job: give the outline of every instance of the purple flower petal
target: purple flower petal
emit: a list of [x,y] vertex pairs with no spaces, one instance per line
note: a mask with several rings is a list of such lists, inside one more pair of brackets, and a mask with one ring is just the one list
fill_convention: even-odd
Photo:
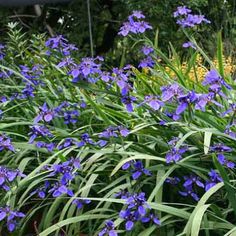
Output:
[[132,174],[132,178],[135,180],[139,178],[141,176],[142,172],[138,171],[137,171]]
[[7,215],[5,211],[1,211],[0,214],[0,221],[2,221],[6,216]]
[[134,224],[132,221],[127,221],[125,225],[126,230],[129,231],[133,228]]
[[138,209],[139,214],[141,215],[145,215],[146,214],[146,210],[144,206],[139,206]]
[[16,225],[14,224],[16,223],[10,222],[8,224],[7,222],[7,227],[10,232],[13,232],[15,228]]
[[182,103],[178,106],[176,110],[176,114],[179,115],[183,112],[185,111],[188,106],[188,103],[184,103],[186,102]]

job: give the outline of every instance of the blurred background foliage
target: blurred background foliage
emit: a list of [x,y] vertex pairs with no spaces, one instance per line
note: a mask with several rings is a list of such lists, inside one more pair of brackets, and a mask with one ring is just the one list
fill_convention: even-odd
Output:
[[[91,56],[91,39],[92,41],[92,48],[95,55],[109,55],[105,58],[111,63],[117,63],[124,55],[124,50],[127,61],[133,63],[137,60],[135,50],[129,50],[133,46],[126,40],[121,41],[116,40],[121,36],[117,35],[119,28],[133,10],[142,10],[147,17],[147,21],[151,23],[155,30],[148,36],[154,40],[155,36],[153,32],[158,31],[158,45],[163,51],[168,51],[170,41],[178,52],[181,50],[183,42],[187,40],[184,34],[176,24],[172,14],[178,5],[186,5],[191,8],[194,12],[204,14],[212,23],[209,25],[199,28],[195,35],[201,46],[213,56],[215,52],[216,33],[221,30],[225,47],[226,56],[234,56],[236,45],[236,0],[187,0],[183,1],[175,0],[81,0],[74,0],[69,3],[48,5],[32,6],[22,6],[11,8],[1,8],[0,12],[1,36],[3,42],[7,23],[14,21],[18,21],[24,31],[30,34],[36,33],[57,34],[63,34],[73,43],[79,47],[81,56]],[[92,36],[89,30],[89,24],[91,26]],[[91,17],[89,18],[89,12]]]

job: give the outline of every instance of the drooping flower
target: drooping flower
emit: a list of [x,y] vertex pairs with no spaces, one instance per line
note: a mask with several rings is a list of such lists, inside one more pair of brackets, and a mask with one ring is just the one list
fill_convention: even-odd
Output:
[[223,113],[222,115],[223,117],[226,116],[226,115],[231,113],[236,114],[236,104],[234,103],[232,104],[230,104],[230,108],[224,112]]
[[150,176],[151,174],[151,172],[145,168],[144,167],[141,161],[138,161],[133,164],[134,168],[132,176],[132,178],[136,180],[137,179],[142,175],[142,174]]
[[71,138],[66,138],[60,145],[59,143],[58,149],[61,150],[65,148],[67,148],[73,146],[73,145],[78,146],[79,143],[78,140]]
[[84,199],[74,199],[72,203],[76,205],[77,207],[77,209],[81,209],[85,204],[89,204],[91,201],[92,200]]
[[31,97],[35,97],[35,92],[34,94],[35,90],[35,86],[34,88],[31,84],[26,84],[26,86],[22,89],[21,94],[18,95],[17,98],[22,99],[26,99]]
[[31,128],[31,132],[29,134],[30,136],[29,143],[33,143],[34,140],[38,137],[46,137],[50,138],[54,136],[52,134],[46,126],[40,125],[34,125],[29,128]]
[[235,163],[232,162],[227,160],[226,159],[224,155],[220,153],[219,155],[218,153],[218,160],[221,165],[224,165],[231,169],[233,169],[235,167]]
[[155,62],[151,56],[147,56],[147,57],[140,61],[139,65],[137,66],[140,68],[147,68],[148,67],[153,68],[155,64]]
[[99,137],[105,138],[118,137],[118,135],[120,135],[124,137],[125,137],[129,134],[129,130],[126,128],[122,126],[116,126],[118,127],[113,126],[109,126],[109,127],[99,134]]
[[95,142],[91,139],[89,134],[87,133],[85,133],[81,135],[81,142],[80,140],[77,144],[78,147],[82,147],[86,145],[87,144],[95,145]]
[[205,187],[201,180],[200,181],[200,177],[193,175],[189,175],[191,176],[184,176],[185,181],[183,185],[185,187],[189,187],[190,185],[192,188],[195,183],[198,187],[204,188]]
[[205,111],[205,108],[207,104],[214,104],[219,107],[223,107],[223,105],[222,105],[216,101],[214,100],[215,96],[215,93],[211,92],[207,93],[209,94],[198,94],[197,97],[197,101],[195,103],[195,109],[198,110]]
[[232,148],[225,145],[221,143],[217,144],[213,145],[215,146],[210,147],[210,150],[213,152],[221,153],[226,152],[231,152],[232,150]]
[[98,233],[98,236],[116,236],[118,235],[116,231],[115,230],[115,226],[113,221],[109,220],[108,219],[105,223],[105,227]]
[[69,111],[65,111],[63,115],[64,117],[64,123],[66,124],[71,124],[69,123],[74,124],[78,121],[78,118],[80,114],[78,110],[67,110]]
[[230,136],[234,138],[236,138],[236,133],[234,129],[232,128],[235,128],[236,124],[234,123],[227,125],[225,130],[224,133],[229,135]]
[[120,211],[119,216],[126,221],[125,226],[126,230],[128,231],[132,230],[133,226],[134,228],[134,223],[140,219],[140,215],[139,215],[138,211],[132,211],[129,209],[125,210]]
[[3,166],[0,166],[0,189],[2,189],[6,191],[9,191],[11,186],[11,183],[18,177],[25,177],[25,175],[20,171],[18,169],[14,170],[8,168]]
[[55,183],[52,187],[52,188],[48,190],[48,193],[52,193],[53,198],[54,197],[58,197],[62,195],[62,194],[66,194],[71,197],[75,195],[74,194],[72,190],[70,189],[65,185],[59,183]]
[[144,45],[141,50],[142,53],[147,56],[148,55],[154,51],[153,47],[145,45]]
[[212,169],[208,174],[210,178],[207,182],[206,180],[205,189],[205,191],[207,191],[218,183],[223,181],[222,179],[216,171]]
[[166,154],[166,163],[168,164],[172,162],[176,163],[177,162],[181,159],[183,154],[187,151],[188,151],[188,147],[187,145],[183,145],[179,147],[176,147],[176,145],[179,139],[178,137],[175,137],[171,139],[168,143],[169,144],[171,148],[170,149]]
[[173,98],[176,98],[182,95],[183,95],[183,91],[178,84],[174,83],[174,84],[161,87],[162,95],[161,97],[163,102],[172,101]]
[[177,177],[169,177],[167,178],[166,178],[165,182],[170,184],[173,185],[177,185],[180,181],[181,180]]
[[13,152],[15,151],[14,145],[13,147],[11,140],[11,139],[4,134],[1,134],[0,137],[0,152],[4,150],[9,150]]
[[144,224],[145,223],[152,221],[151,222],[157,225],[160,225],[161,223],[157,216],[156,216],[152,213],[147,216],[141,218],[141,220]]
[[183,43],[182,47],[185,48],[189,48],[190,47],[194,49],[196,49],[196,47],[194,43],[190,42],[186,42],[184,43]]
[[111,76],[110,72],[103,71],[100,73],[100,77],[102,81],[107,82],[111,81],[112,80],[112,76]]
[[229,147],[221,143],[217,144],[213,145],[215,146],[210,147],[211,152],[216,152],[218,160],[221,165],[224,165],[231,169],[233,169],[235,166],[236,165],[232,162],[227,160],[225,157],[224,153],[227,152],[232,152],[232,148]]
[[[175,121],[179,120],[180,119],[180,115],[175,114],[177,113],[173,113],[166,111],[163,113],[169,118]],[[164,124],[165,124],[165,121],[160,122]]]
[[5,56],[5,51],[4,53],[5,46],[2,44],[0,44],[0,60],[4,60],[3,59]]
[[51,152],[56,148],[56,144],[52,142],[48,143],[41,141],[37,141],[39,142],[35,142],[37,143],[35,144],[37,148],[45,148],[50,152]]
[[13,232],[15,229],[18,223],[17,221],[21,218],[24,218],[25,216],[25,214],[21,212],[12,210],[11,209],[9,206],[4,206],[6,207],[0,207],[0,221],[3,221],[5,218],[7,222],[6,225],[9,232]]
[[37,194],[38,197],[42,199],[44,199],[46,196],[48,190],[50,186],[50,185],[49,181],[45,181],[43,186],[40,187],[35,190],[30,194],[31,196]]
[[129,65],[121,69],[115,68],[113,68],[112,73],[112,77],[111,77],[112,82],[117,84],[121,91],[121,95],[123,96],[127,96],[129,92],[131,92],[133,89],[133,84],[129,78],[132,74],[132,71],[129,69],[131,68]]
[[132,167],[132,171],[131,169],[132,174],[132,178],[135,180],[136,180],[142,176],[143,175],[145,175],[150,176],[151,174],[151,173],[148,169],[144,168],[143,163],[140,161],[135,161],[137,162],[131,161],[127,162],[122,166],[123,171],[124,170],[126,170],[130,168],[131,167]]
[[121,98],[121,102],[125,105],[128,112],[133,112],[133,105],[132,103],[137,100],[135,97],[131,96],[124,96]]
[[192,185],[188,185],[188,187],[187,185],[183,191],[179,191],[179,194],[185,197],[190,196],[196,201],[200,200],[199,199],[199,198],[197,194],[198,193],[195,193],[193,188]]
[[224,86],[228,89],[231,89],[231,86],[227,84],[224,80],[215,69],[213,69],[211,70],[207,73],[203,82],[201,83],[204,85],[209,85],[210,87],[209,86],[210,91],[215,92],[215,93],[219,92],[222,86]]
[[176,114],[179,115],[185,111],[190,105],[195,104],[193,103],[197,100],[197,96],[194,91],[190,91],[188,94],[184,95],[180,95],[178,98],[179,105],[178,106],[176,110]]
[[178,148],[173,147],[166,155],[166,163],[177,162],[182,158],[182,154],[184,154],[187,150],[187,148],[186,147]]

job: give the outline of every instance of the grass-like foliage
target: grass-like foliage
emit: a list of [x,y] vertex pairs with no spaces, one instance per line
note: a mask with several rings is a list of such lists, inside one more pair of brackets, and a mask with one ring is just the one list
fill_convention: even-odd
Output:
[[[170,44],[170,55],[166,55],[159,50],[157,33],[153,40],[140,36],[147,30],[152,28],[144,19],[142,12],[134,12],[124,24],[119,34],[126,40],[138,38],[134,43],[134,47],[141,48],[140,55],[142,59],[138,66],[127,65],[121,68],[109,68],[103,58],[80,58],[78,49],[61,36],[48,39],[43,35],[34,35],[30,38],[22,33],[15,24],[10,24],[7,41],[0,48],[0,84],[1,88],[0,101],[0,225],[0,235],[44,235],[107,235],[111,236],[120,235],[146,236],[151,235],[171,236],[182,235],[202,235],[211,236],[233,235],[236,231],[235,161],[236,137],[236,124],[235,81],[224,69],[223,47],[220,34],[218,38],[216,55],[218,68],[214,67],[213,59],[207,56],[191,35],[201,24],[210,23],[205,17],[191,13],[190,8],[178,8],[174,15],[190,41],[184,44],[186,54],[182,59]],[[200,81],[195,67],[198,55],[202,56],[202,67],[207,71],[204,80]],[[180,66],[185,60],[185,70]]]

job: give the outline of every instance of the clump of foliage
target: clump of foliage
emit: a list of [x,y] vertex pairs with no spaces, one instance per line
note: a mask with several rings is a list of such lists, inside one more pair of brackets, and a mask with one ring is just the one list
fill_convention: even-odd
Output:
[[[184,61],[187,69],[182,70],[182,62],[171,44],[171,55],[166,56],[158,47],[157,36],[153,41],[142,35],[146,31],[150,31],[152,27],[146,20],[142,12],[134,11],[120,29],[121,37],[138,38],[133,45],[141,52],[138,56],[141,60],[137,67],[126,65],[121,67],[109,68],[102,57],[84,58],[78,57],[78,49],[61,35],[48,39],[43,35],[33,35],[29,40],[15,24],[9,24],[8,40],[1,47],[1,60],[0,133],[0,189],[1,193],[0,208],[1,234],[18,235],[36,234],[40,236],[53,235],[161,235],[231,235],[235,230],[236,203],[235,188],[235,140],[236,136],[235,121],[235,82],[229,73],[225,73],[224,67],[222,39],[219,32],[217,43],[217,69],[211,59],[198,45],[191,32],[197,31],[200,24],[209,23],[206,17],[193,13],[187,7],[181,7],[176,10],[175,15],[189,40],[183,45],[188,52]],[[208,70],[203,80],[199,82],[195,67],[198,59],[198,55],[202,56],[202,66]]]

